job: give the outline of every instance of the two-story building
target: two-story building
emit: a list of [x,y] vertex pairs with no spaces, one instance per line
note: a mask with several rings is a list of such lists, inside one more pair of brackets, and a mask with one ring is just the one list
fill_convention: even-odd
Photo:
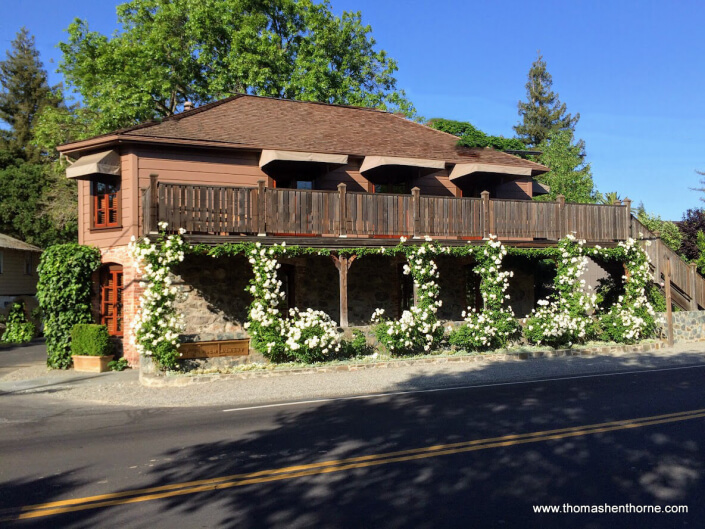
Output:
[[[629,205],[600,206],[532,201],[534,194],[546,192],[533,178],[549,170],[540,164],[494,150],[458,146],[458,138],[387,112],[370,109],[239,95],[170,117],[63,146],[59,150],[73,162],[66,175],[79,181],[79,243],[100,247],[104,265],[96,277],[96,319],[106,324],[113,335],[122,336],[128,330],[138,302],[140,289],[127,248],[130,238],[154,233],[158,222],[167,221],[171,230],[185,228],[187,241],[210,244],[242,240],[338,248],[397,244],[399,236],[441,239],[448,244],[469,244],[495,233],[509,244],[548,246],[570,231],[593,243],[610,244],[628,237],[630,221]],[[325,257],[302,257],[283,260],[282,275],[288,305],[323,310],[344,326],[366,324],[376,307],[397,315],[413,301],[412,289],[398,258],[366,257],[345,268]],[[180,310],[186,315],[186,339],[195,340],[241,338],[249,297],[244,291],[252,272],[244,257],[214,259],[190,255],[177,271],[185,294]],[[440,318],[457,321],[465,307],[477,303],[477,282],[468,261],[439,258],[443,306]],[[541,287],[533,269],[523,263],[509,263],[515,270],[511,295],[515,312],[528,314]],[[126,342],[124,354],[133,364],[139,361]]]

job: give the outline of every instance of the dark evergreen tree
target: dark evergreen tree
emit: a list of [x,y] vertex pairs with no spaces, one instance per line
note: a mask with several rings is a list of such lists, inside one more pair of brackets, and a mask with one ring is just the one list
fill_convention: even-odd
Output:
[[57,106],[59,102],[58,90],[49,86],[46,72],[39,58],[39,53],[35,46],[35,38],[29,34],[27,29],[23,27],[12,42],[11,47],[6,53],[6,59],[0,62],[0,83],[2,87],[0,94],[0,119],[9,125],[10,129],[4,133],[2,140],[6,149],[30,162],[38,162],[40,157],[40,149],[32,145],[33,128],[36,116],[48,105]]
[[[559,100],[558,94],[552,91],[552,76],[547,70],[547,65],[540,53],[537,59],[530,68],[526,85],[527,101],[519,101],[518,106],[518,112],[523,121],[513,127],[517,135],[527,147],[536,147],[541,143],[547,140],[552,133],[562,130],[574,131],[580,115],[573,116],[567,112],[566,105]],[[584,147],[583,141],[579,140],[576,145],[583,151]]]
[[701,253],[697,243],[697,237],[699,232],[705,232],[705,209],[697,208],[699,209],[690,209],[685,212],[681,221],[677,223],[679,229],[682,235],[682,240],[679,253],[689,260],[695,260],[699,258]]

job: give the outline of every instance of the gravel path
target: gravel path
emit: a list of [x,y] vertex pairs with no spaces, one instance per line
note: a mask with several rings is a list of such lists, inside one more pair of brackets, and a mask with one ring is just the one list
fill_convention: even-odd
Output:
[[705,365],[705,343],[677,344],[674,348],[642,353],[616,353],[609,355],[584,357],[548,358],[522,361],[439,364],[345,372],[334,372],[236,380],[225,380],[179,387],[152,388],[141,386],[137,370],[96,374],[81,374],[70,371],[48,371],[42,364],[22,367],[0,379],[0,394],[45,395],[57,399],[79,401],[84,403],[144,407],[222,406],[230,408],[282,402],[345,397],[359,395],[422,390],[472,385],[495,384],[547,378],[578,376],[599,373],[648,369],[668,369],[692,365]]

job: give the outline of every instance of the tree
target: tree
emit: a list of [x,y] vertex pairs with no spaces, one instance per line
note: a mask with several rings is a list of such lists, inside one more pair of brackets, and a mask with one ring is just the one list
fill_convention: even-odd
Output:
[[458,144],[467,147],[491,147],[497,150],[503,151],[510,150],[524,150],[525,146],[521,141],[515,138],[506,138],[502,136],[496,136],[488,135],[471,124],[472,123],[438,118],[433,118],[426,124],[433,128],[459,137]]
[[11,47],[6,53],[6,60],[0,62],[0,83],[2,87],[0,94],[0,119],[10,126],[10,130],[6,133],[5,144],[7,149],[29,161],[38,162],[41,153],[32,143],[32,136],[36,118],[45,106],[57,107],[60,101],[57,90],[49,86],[47,76],[35,45],[35,38],[23,27],[12,42]]
[[615,191],[605,193],[596,192],[596,202],[605,205],[609,205],[613,204],[617,201],[622,201],[620,195]]
[[658,231],[661,239],[668,247],[677,252],[681,246],[682,236],[677,226],[672,221],[664,221],[659,215],[651,214],[646,211],[643,203],[640,203],[635,212],[636,217],[649,231],[654,232]]
[[343,12],[342,17],[333,16],[328,1],[316,3],[312,0],[276,0],[269,2],[250,0],[133,0],[117,7],[120,31],[110,37],[89,30],[87,22],[77,19],[68,27],[69,39],[59,45],[63,53],[60,69],[70,87],[77,92],[98,120],[96,127],[101,132],[173,114],[188,100],[198,105],[239,92],[293,99],[374,107],[414,114],[413,107],[396,85],[397,63],[382,50],[377,51],[370,27],[362,24],[360,13]]
[[697,242],[698,233],[705,231],[705,209],[700,208],[696,209],[690,209],[685,212],[681,221],[677,223],[682,237],[682,241],[678,252],[690,261],[696,260],[701,255]]
[[[537,59],[529,70],[526,87],[527,95],[527,102],[518,102],[518,112],[522,119],[520,123],[514,126],[514,131],[527,147],[536,147],[547,140],[552,133],[563,130],[574,132],[575,126],[579,120],[580,114],[573,116],[567,112],[566,105],[559,100],[558,94],[552,91],[552,76],[547,70],[547,66],[540,52]],[[584,142],[580,140],[576,143],[580,148],[580,152],[584,152]]]
[[538,162],[549,167],[550,171],[535,178],[540,182],[549,186],[550,194],[538,197],[539,200],[555,200],[558,194],[563,194],[568,202],[589,203],[594,203],[596,199],[590,164],[585,162],[580,152],[580,147],[573,142],[573,132],[569,130],[560,130],[553,133],[545,140],[538,145],[537,149],[543,153],[538,158]]

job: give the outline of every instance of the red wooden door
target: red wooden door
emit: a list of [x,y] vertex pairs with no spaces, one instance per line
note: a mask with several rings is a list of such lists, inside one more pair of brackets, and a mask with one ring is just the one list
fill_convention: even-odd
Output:
[[104,268],[101,273],[100,284],[100,322],[107,327],[109,334],[117,336],[123,336],[123,313],[122,308],[123,286],[123,273],[122,266],[113,265]]

